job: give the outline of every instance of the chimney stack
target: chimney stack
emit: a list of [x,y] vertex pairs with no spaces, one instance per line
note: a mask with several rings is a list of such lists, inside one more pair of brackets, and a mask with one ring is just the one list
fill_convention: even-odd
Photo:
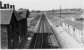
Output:
[[2,7],[2,2],[0,0],[0,10]]
[[[8,2],[6,5],[6,3],[2,5],[2,1],[0,1],[0,9],[15,9],[15,5],[10,5]],[[3,5],[4,5],[4,6],[3,7]]]
[[15,9],[15,5],[10,5],[10,9]]
[[11,5],[13,6],[13,9],[15,9],[15,5]]
[[7,8],[7,4],[4,4],[4,8],[6,9]]
[[11,10],[13,8],[11,4],[10,6]]
[[7,8],[9,8],[9,4],[7,4]]

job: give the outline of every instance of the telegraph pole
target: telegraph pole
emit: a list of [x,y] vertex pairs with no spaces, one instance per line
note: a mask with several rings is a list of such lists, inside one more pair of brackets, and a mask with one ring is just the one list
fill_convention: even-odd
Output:
[[61,19],[61,4],[60,7],[60,16],[59,16]]
[[62,13],[61,15],[62,10],[61,9],[61,4],[59,7],[59,12],[60,24],[62,24],[61,21],[62,15],[61,17]]

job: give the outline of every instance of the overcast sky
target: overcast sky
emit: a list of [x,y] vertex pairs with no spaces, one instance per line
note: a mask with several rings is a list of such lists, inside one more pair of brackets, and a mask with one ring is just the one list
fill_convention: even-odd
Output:
[[62,6],[60,7],[64,9],[67,8],[83,8],[84,10],[84,0],[2,0],[4,4],[5,3],[15,4],[16,9],[23,8],[27,8],[31,10],[33,9],[36,10],[44,10],[55,9],[59,9],[60,4]]

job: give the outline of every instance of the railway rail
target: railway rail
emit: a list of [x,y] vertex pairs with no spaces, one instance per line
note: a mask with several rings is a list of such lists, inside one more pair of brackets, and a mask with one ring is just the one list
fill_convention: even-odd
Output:
[[38,28],[37,33],[34,33],[34,35],[29,48],[35,49],[36,48],[37,49],[42,48],[40,49],[45,48],[52,48],[50,49],[55,48],[60,48],[58,46],[54,47],[49,45],[49,41],[47,40],[50,38],[48,38],[51,34],[55,34],[54,33],[50,25],[47,20],[45,15],[43,13],[41,16],[40,22]]

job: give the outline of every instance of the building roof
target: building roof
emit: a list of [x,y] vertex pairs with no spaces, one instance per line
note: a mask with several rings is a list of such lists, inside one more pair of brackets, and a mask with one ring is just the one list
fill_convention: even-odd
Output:
[[0,24],[10,24],[11,17],[12,13],[12,10],[7,9],[1,10],[0,8],[0,15],[1,13],[0,18],[1,19]]
[[18,11],[15,13],[16,17],[16,18],[18,21],[23,19],[26,18],[26,11]]
[[[7,9],[1,10],[0,8],[0,15],[1,13],[0,20],[1,18],[0,24],[10,24],[11,18],[13,17],[12,14],[13,10]],[[25,18],[26,18],[26,11],[14,11],[15,16],[17,21],[19,21]]]

